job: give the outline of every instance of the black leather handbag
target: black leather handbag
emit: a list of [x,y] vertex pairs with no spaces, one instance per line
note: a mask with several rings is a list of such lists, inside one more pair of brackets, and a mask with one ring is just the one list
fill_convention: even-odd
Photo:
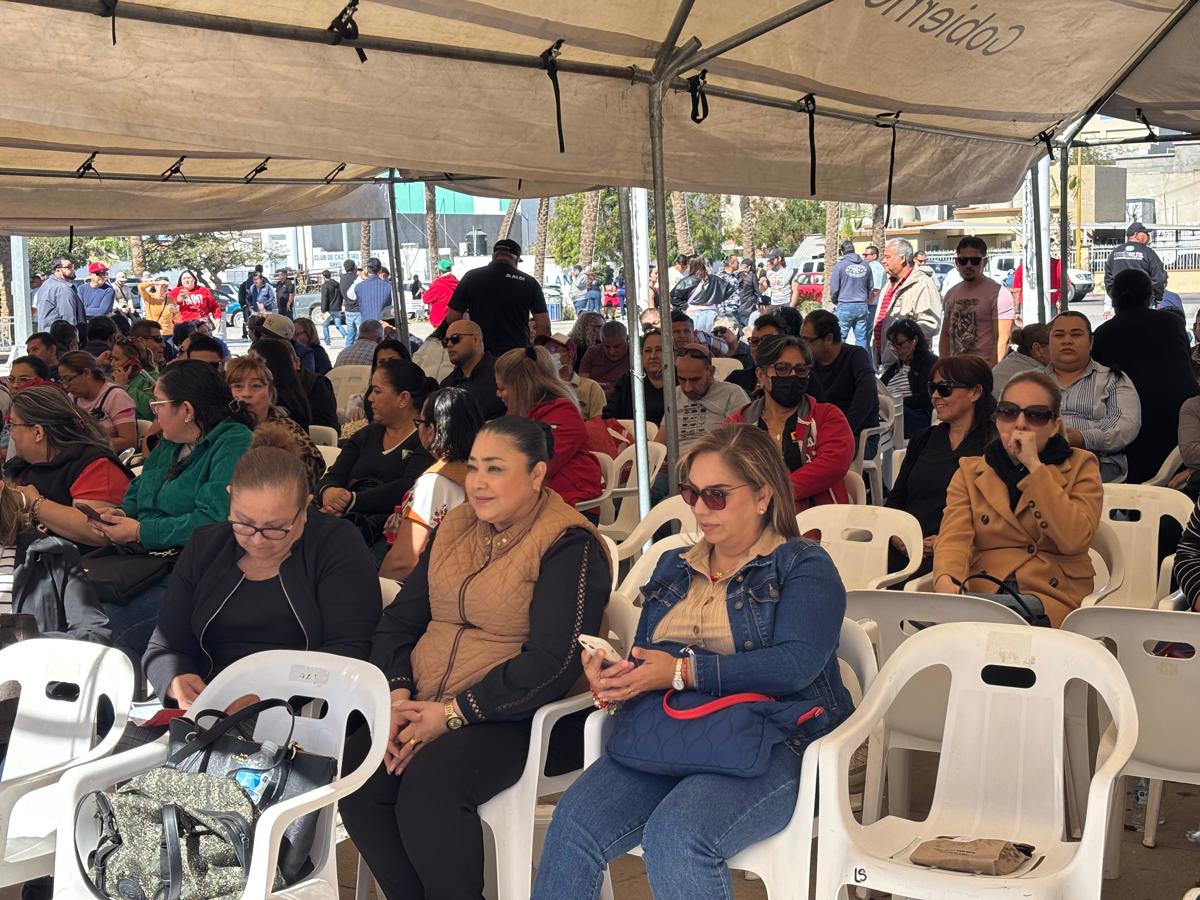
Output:
[[[966,577],[962,582],[952,579],[967,594],[1000,603],[1015,612],[1032,625],[1042,627],[1052,627],[1045,610],[1042,601],[1035,595],[1020,592],[1014,579],[1001,580],[984,572]],[[998,593],[982,593],[965,590],[965,584],[973,580],[983,580],[993,583],[1001,589]]]
[[[229,777],[247,784],[239,775],[248,773],[253,778],[247,791],[260,813],[276,803],[332,783],[337,774],[337,761],[333,758],[306,752],[290,740],[296,716],[285,699],[269,699],[257,702],[231,715],[215,710],[206,710],[174,719],[169,726],[169,752],[167,765],[177,770]],[[292,884],[312,871],[311,855],[321,809],[298,817],[286,830],[279,857],[279,870],[285,884]],[[263,742],[253,740],[253,728],[256,717],[265,710],[287,707],[292,715],[292,726],[286,740],[272,752],[268,745],[269,762],[262,767]],[[253,757],[259,757],[253,768],[245,765]],[[216,724],[202,724],[214,719]]]
[[178,555],[178,550],[156,551],[145,551],[139,544],[104,547],[83,556],[81,560],[82,566],[100,601],[123,606],[139,594],[153,587],[169,574]]

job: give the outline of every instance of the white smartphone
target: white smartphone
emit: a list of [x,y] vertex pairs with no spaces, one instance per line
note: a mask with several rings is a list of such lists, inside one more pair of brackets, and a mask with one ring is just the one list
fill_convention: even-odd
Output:
[[602,638],[594,636],[581,634],[578,638],[578,642],[584,649],[595,652],[600,652],[607,663],[619,663],[624,659],[612,646],[608,641]]

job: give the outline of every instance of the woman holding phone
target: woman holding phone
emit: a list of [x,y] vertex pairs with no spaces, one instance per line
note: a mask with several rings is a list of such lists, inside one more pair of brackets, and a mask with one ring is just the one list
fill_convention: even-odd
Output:
[[[984,572],[1002,580],[1015,579],[1018,591],[1039,597],[1054,627],[1093,589],[1093,567],[1088,551],[1101,517],[1103,490],[1098,463],[1092,452],[1071,447],[1063,436],[1060,417],[1061,391],[1051,378],[1037,371],[1018,374],[1007,383],[995,412],[998,438],[987,446],[983,456],[962,459],[950,483],[934,553],[935,590],[941,593],[960,593],[969,576]],[[983,580],[968,584],[964,590],[989,593],[995,589]]]
[[117,385],[124,387],[134,402],[138,419],[149,421],[153,419],[154,379],[147,373],[154,367],[149,351],[129,337],[117,337],[110,355],[113,379]]
[[836,653],[846,602],[845,590],[829,555],[816,544],[799,538],[788,472],[770,435],[751,425],[726,423],[693,444],[680,463],[682,497],[694,510],[703,538],[692,547],[666,551],[641,591],[642,609],[631,659],[608,665],[600,652],[585,652],[585,672],[598,705],[616,713],[614,736],[623,728],[622,718],[664,704],[664,691],[673,690],[687,698],[709,700],[749,691],[820,710],[802,727],[769,743],[769,763],[764,773],[739,777],[726,773],[655,774],[607,754],[583,773],[556,806],[537,873],[534,899],[596,898],[607,864],[640,844],[643,848],[651,890],[656,900],[729,897],[734,894],[725,860],[749,845],[782,830],[794,813],[803,751],[809,740],[836,727],[853,709],[840,677]]

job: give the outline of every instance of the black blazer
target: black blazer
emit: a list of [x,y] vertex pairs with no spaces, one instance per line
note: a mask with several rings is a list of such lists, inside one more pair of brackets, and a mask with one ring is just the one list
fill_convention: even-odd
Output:
[[[305,649],[367,659],[372,636],[380,616],[382,603],[376,564],[352,523],[308,509],[305,531],[279,569],[286,591],[309,644]],[[196,673],[207,681],[213,676],[211,660],[201,641],[201,634],[239,583],[242,574],[236,563],[244,554],[227,521],[198,528],[183,549],[172,572],[167,595],[143,660],[144,669],[158,697],[167,705],[166,691],[175,676]]]

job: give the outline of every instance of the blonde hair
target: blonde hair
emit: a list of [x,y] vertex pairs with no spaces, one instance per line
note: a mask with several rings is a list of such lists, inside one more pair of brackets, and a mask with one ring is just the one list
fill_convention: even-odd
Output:
[[271,370],[261,357],[248,355],[230,358],[226,363],[224,369],[226,382],[232,385],[235,381],[256,378],[260,379],[268,386],[272,405],[277,402],[277,392]]
[[503,380],[508,396],[507,407],[509,414],[524,416],[548,394],[567,400],[578,409],[578,403],[571,389],[558,375],[549,351],[542,347],[531,347],[523,349],[514,349],[502,354],[496,363],[495,374]]
[[772,495],[763,517],[764,522],[785,538],[799,538],[800,534],[796,521],[796,513],[789,475],[777,445],[766,433],[754,425],[744,424],[724,424],[693,443],[679,461],[680,480],[685,479],[696,457],[704,453],[714,453],[755,491],[769,487]]
[[1043,389],[1048,395],[1050,399],[1049,405],[1055,418],[1060,418],[1062,391],[1058,384],[1045,373],[1037,370],[1031,370],[1014,375],[1006,384],[1001,394],[1001,401],[1012,386],[1023,383],[1033,384]]
[[0,482],[0,547],[12,547],[16,545],[18,536],[29,524],[29,517],[26,508],[25,499],[21,493],[9,486],[7,482]]

